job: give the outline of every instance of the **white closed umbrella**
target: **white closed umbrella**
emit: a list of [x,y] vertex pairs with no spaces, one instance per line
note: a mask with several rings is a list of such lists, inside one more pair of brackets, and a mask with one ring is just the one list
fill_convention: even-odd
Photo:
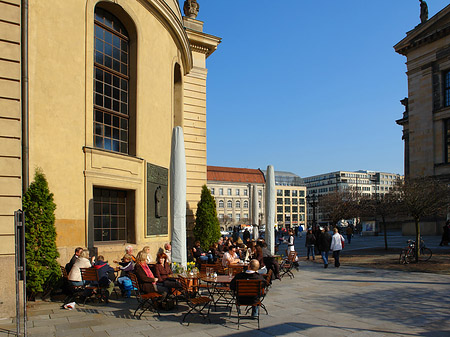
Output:
[[172,261],[179,263],[186,268],[187,262],[186,235],[186,164],[183,129],[179,126],[178,126],[173,129],[171,153],[170,172],[170,190],[172,230]]
[[259,225],[258,220],[259,209],[258,208],[258,201],[257,186],[253,184],[252,193],[252,224],[254,225],[253,230],[253,240],[257,240],[259,235],[258,226]]
[[272,254],[276,253],[275,252],[275,237],[274,233],[275,219],[275,196],[276,198],[275,182],[274,169],[272,165],[267,166],[266,185],[266,193],[265,206],[266,216],[265,239],[269,249]]

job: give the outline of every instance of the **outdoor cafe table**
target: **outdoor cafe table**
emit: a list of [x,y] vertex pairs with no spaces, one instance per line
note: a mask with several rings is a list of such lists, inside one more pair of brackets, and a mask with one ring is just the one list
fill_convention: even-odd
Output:
[[217,304],[226,304],[227,307],[233,304],[233,296],[229,287],[230,283],[234,276],[222,275],[217,275],[217,277],[206,277],[208,276],[201,277],[201,280],[209,285],[208,290],[210,295],[213,300],[214,306],[216,310]]

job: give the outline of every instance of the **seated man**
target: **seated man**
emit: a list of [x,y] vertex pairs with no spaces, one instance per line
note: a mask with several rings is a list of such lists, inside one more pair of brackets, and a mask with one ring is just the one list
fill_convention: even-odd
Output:
[[201,263],[213,263],[213,258],[212,254],[208,253],[209,254],[204,253],[200,245],[200,241],[196,241],[192,250],[193,255],[196,260]]
[[[264,277],[260,274],[258,272],[260,265],[258,260],[254,259],[250,261],[248,269],[245,271],[235,275],[235,276],[231,281],[230,285],[230,289],[236,290],[237,284],[236,280],[260,280],[263,282],[263,286],[265,286],[265,281]],[[253,305],[258,298],[248,297],[243,297],[238,299],[240,303],[244,304]],[[252,306],[252,317],[257,317],[259,308],[258,306]]]
[[77,247],[75,250],[75,252],[70,261],[70,262],[65,265],[65,268],[67,272],[67,274],[69,274],[75,262],[78,258],[83,250],[83,248],[81,247]]
[[171,256],[171,247],[170,243],[165,243],[164,246],[164,253],[165,253],[167,257],[166,260],[169,265],[171,265],[172,261]]

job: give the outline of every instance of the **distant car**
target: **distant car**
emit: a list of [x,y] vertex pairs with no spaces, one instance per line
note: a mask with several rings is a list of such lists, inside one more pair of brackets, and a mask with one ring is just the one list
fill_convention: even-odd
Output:
[[230,236],[232,235],[232,232],[230,231],[221,231],[221,233],[220,231],[221,235]]

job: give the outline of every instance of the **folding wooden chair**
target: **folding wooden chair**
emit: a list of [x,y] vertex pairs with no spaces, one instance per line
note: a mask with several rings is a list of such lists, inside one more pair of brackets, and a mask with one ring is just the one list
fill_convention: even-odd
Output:
[[83,304],[85,304],[87,298],[94,295],[99,301],[104,301],[108,304],[108,297],[104,293],[104,288],[99,286],[98,269],[92,268],[80,268],[82,279],[84,282],[84,291],[83,293],[84,297]]
[[[262,299],[264,292],[264,281],[258,280],[236,280],[235,300],[235,304],[237,309],[238,317],[238,328],[239,330],[240,318],[241,318],[240,311],[240,306],[251,307],[260,307],[262,304]],[[259,309],[258,311],[257,319],[258,323],[258,331],[260,327],[259,313]]]
[[294,263],[296,259],[297,255],[297,252],[293,251],[291,251],[285,261],[284,259],[280,266],[280,275],[282,279],[285,275],[287,275],[291,278],[293,278],[295,277],[293,273],[292,274],[292,270],[294,267]]
[[221,260],[219,261],[218,259],[215,264],[215,268],[216,272],[220,275],[227,275],[228,273],[228,268],[223,267]]
[[158,309],[158,305],[157,301],[162,299],[164,296],[156,292],[145,293],[141,293],[139,286],[139,283],[137,277],[134,273],[129,273],[128,276],[131,280],[135,295],[138,302],[138,306],[134,312],[134,316],[136,316],[137,312],[141,309],[139,316],[139,320],[143,313],[149,309],[157,311],[158,316],[160,316],[160,313]]
[[[182,322],[185,322],[187,316],[193,311],[194,311],[201,315],[210,322],[209,315],[211,303],[212,299],[207,296],[200,296],[197,291],[197,287],[190,284],[189,279],[179,276],[179,281],[182,287],[182,291],[187,304],[190,308],[183,318]],[[202,312],[208,304],[208,312],[206,315]]]

